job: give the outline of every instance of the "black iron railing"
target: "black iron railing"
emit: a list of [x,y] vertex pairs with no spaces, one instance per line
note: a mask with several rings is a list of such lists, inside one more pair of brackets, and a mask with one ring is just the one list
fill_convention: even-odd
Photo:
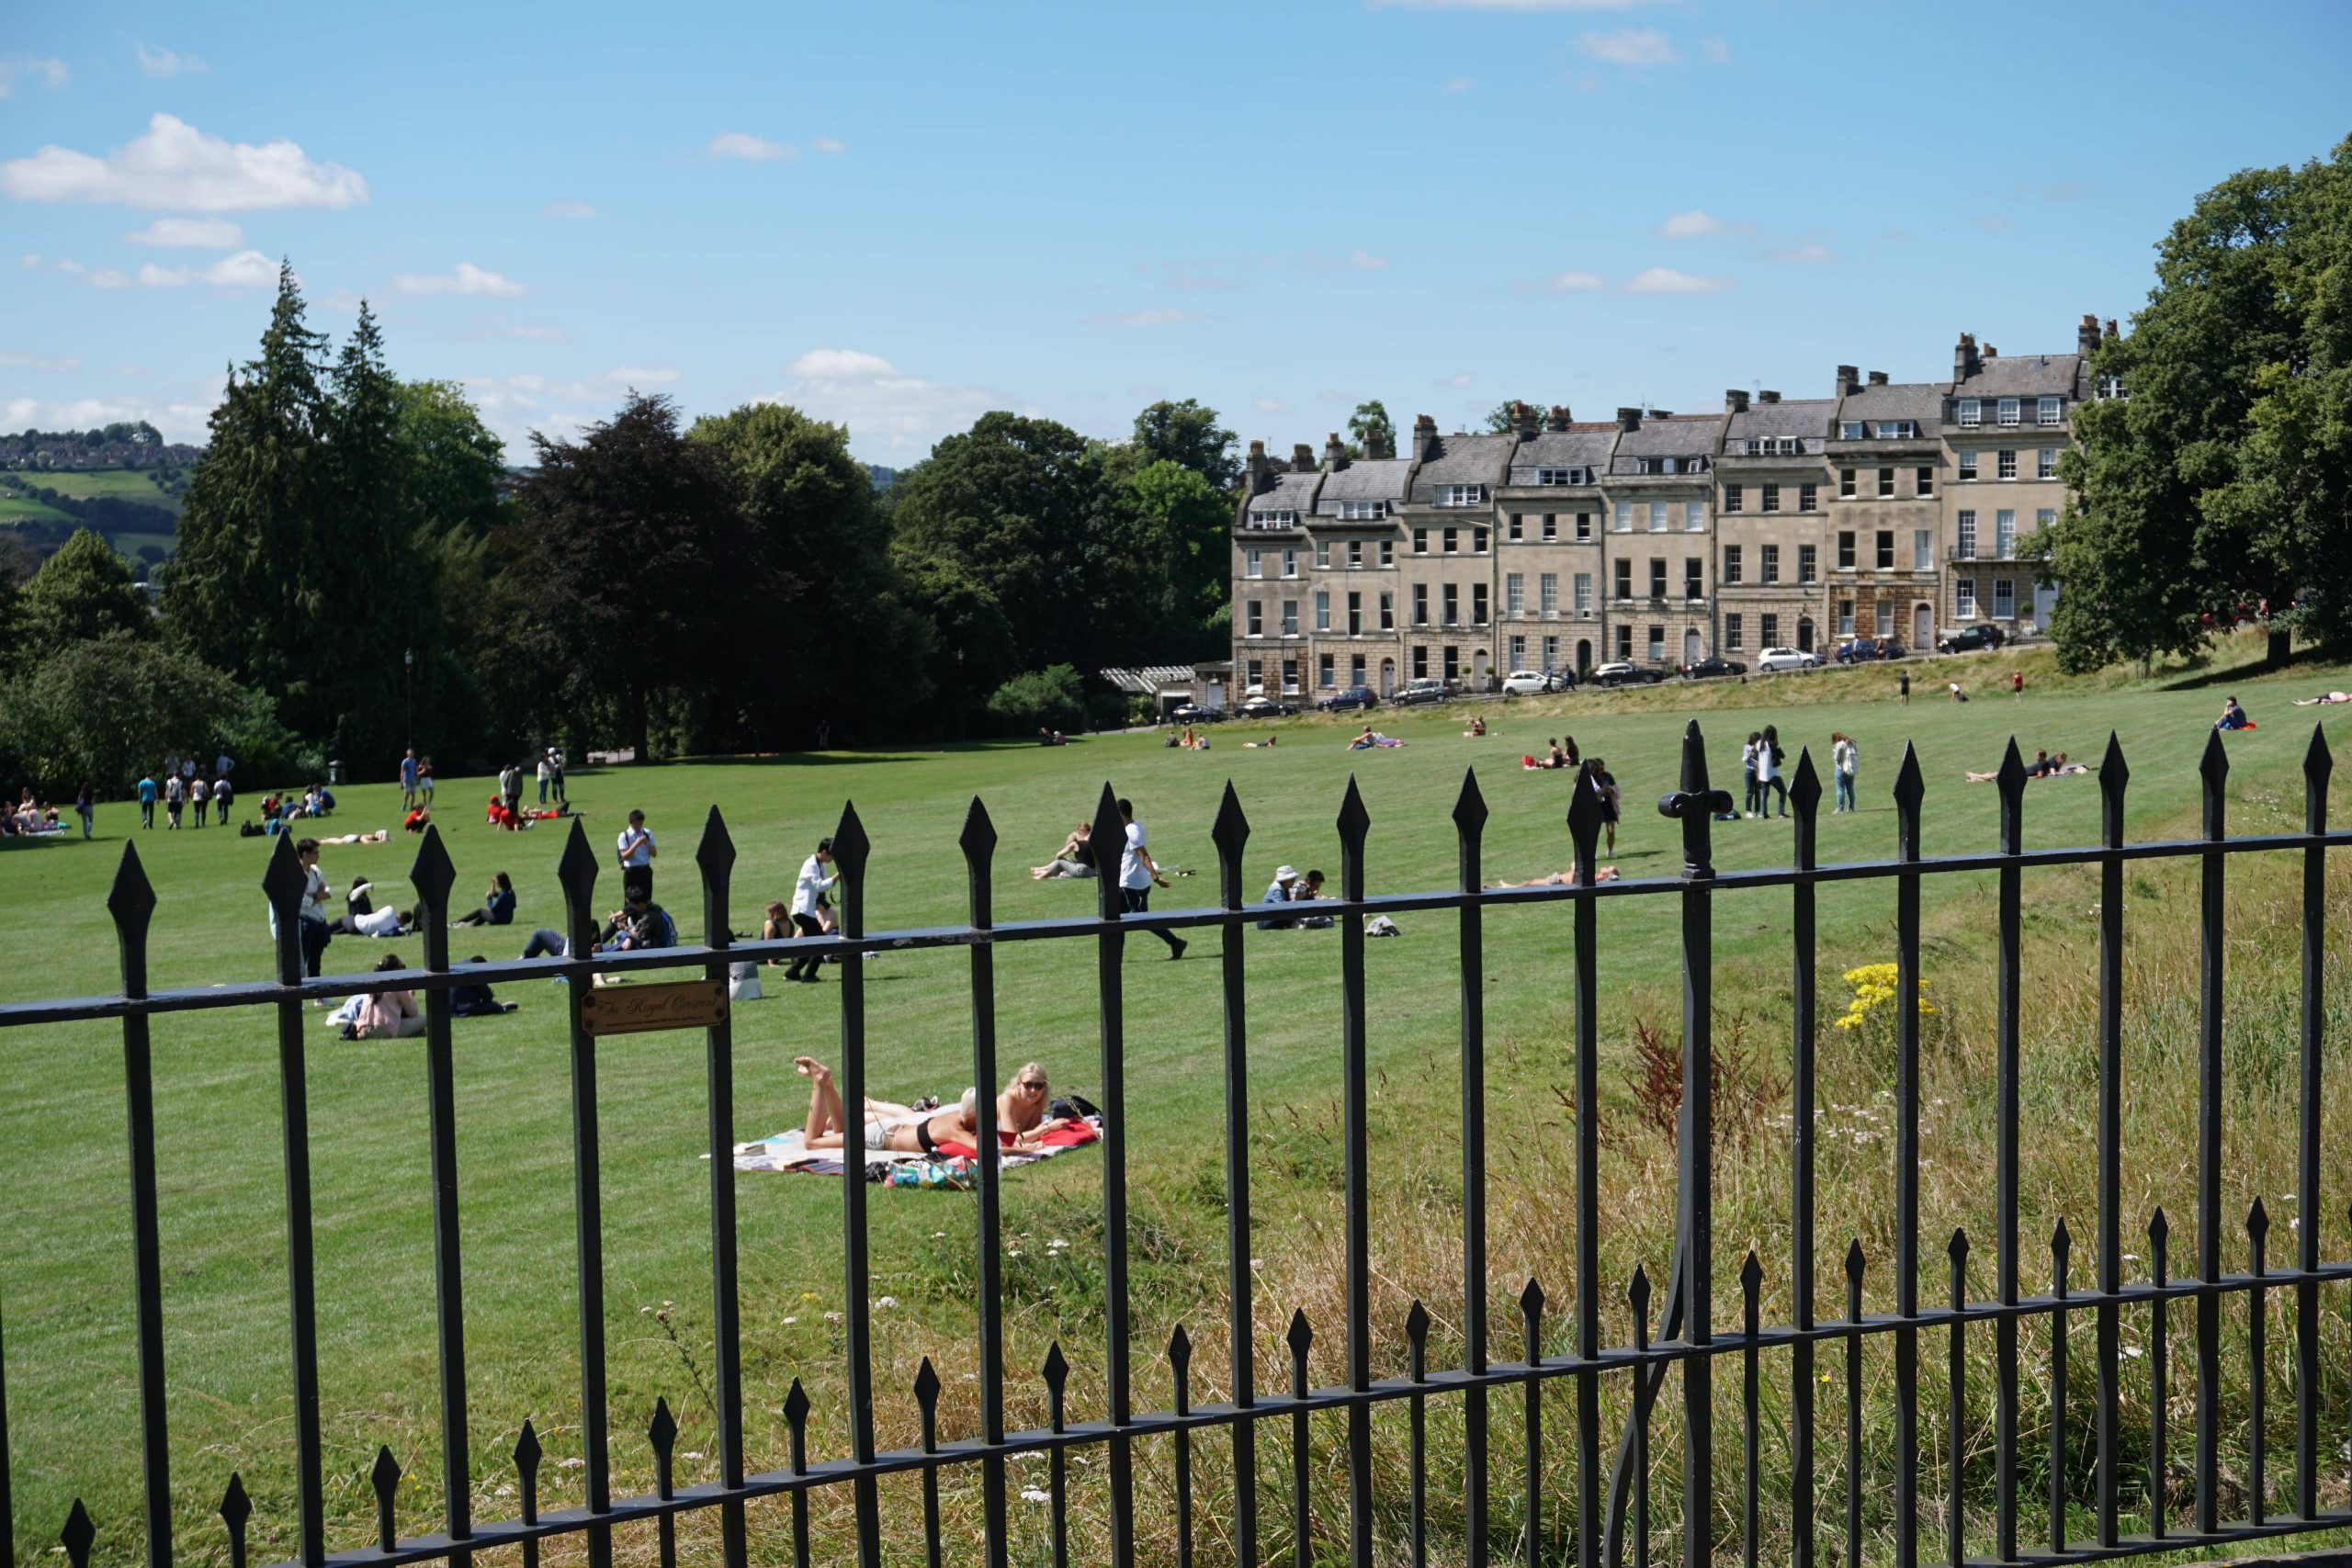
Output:
[[[1351,781],[1339,816],[1346,1382],[1312,1387],[1306,1367],[1313,1330],[1302,1311],[1288,1321],[1289,1387],[1261,1390],[1256,1369],[1244,851],[1250,827],[1229,784],[1212,833],[1222,900],[1215,908],[1124,915],[1111,878],[1094,918],[1000,924],[992,917],[994,831],[976,798],[960,836],[970,889],[966,926],[869,933],[864,928],[868,839],[853,806],[832,835],[842,897],[836,934],[786,942],[735,942],[729,908],[734,848],[714,808],[697,852],[706,941],[700,945],[594,955],[596,860],[576,821],[560,866],[571,956],[450,968],[447,920],[455,873],[436,833],[428,831],[412,874],[426,963],[419,971],[306,978],[297,930],[303,881],[289,839],[277,844],[263,886],[278,918],[277,982],[150,993],[144,952],[155,899],[127,847],[108,905],[118,925],[121,994],[0,1006],[0,1028],[118,1019],[127,1078],[146,1562],[165,1568],[174,1542],[149,1021],[159,1013],[273,1007],[277,1018],[294,1422],[297,1562],[318,1567],[432,1562],[517,1546],[535,1566],[540,1542],[582,1536],[592,1564],[609,1564],[615,1530],[649,1526],[672,1563],[676,1517],[718,1509],[721,1556],[739,1568],[749,1555],[745,1505],[788,1497],[796,1562],[807,1562],[810,1494],[843,1488],[851,1496],[855,1560],[871,1568],[885,1549],[876,1485],[885,1476],[920,1476],[929,1561],[941,1562],[939,1476],[978,1467],[983,1562],[1008,1562],[1007,1461],[1046,1455],[1054,1561],[1067,1561],[1067,1456],[1085,1448],[1106,1453],[1110,1557],[1137,1559],[1135,1445],[1172,1443],[1177,1560],[1195,1553],[1193,1438],[1227,1428],[1234,1448],[1227,1527],[1235,1558],[1260,1562],[1257,1439],[1268,1421],[1289,1426],[1295,1561],[1313,1560],[1309,1416],[1344,1412],[1349,1561],[1367,1566],[1388,1549],[1376,1537],[1373,1421],[1375,1405],[1408,1408],[1407,1551],[1419,1563],[1430,1551],[1426,1417],[1430,1400],[1459,1400],[1464,1419],[1461,1559],[1477,1563],[1533,1550],[1547,1510],[1580,1566],[1646,1561],[1651,1536],[1653,1427],[1669,1369],[1680,1368],[1678,1477],[1684,1568],[1736,1552],[1757,1562],[1768,1434],[1758,1417],[1762,1353],[1786,1348],[1789,1398],[1785,1453],[1771,1456],[1792,1568],[1811,1568],[1838,1524],[1815,1452],[1816,1358],[1842,1356],[1846,1374],[1841,1558],[1859,1564],[1864,1547],[1864,1342],[1892,1336],[1893,1558],[2086,1562],[2352,1526],[2352,1512],[2321,1505],[2347,1477],[2323,1399],[2346,1369],[2323,1367],[2322,1286],[2352,1280],[2352,1263],[2321,1256],[2325,852],[2352,840],[2325,827],[2330,756],[2316,730],[2306,759],[2303,831],[2230,839],[2224,834],[2226,759],[2216,736],[2202,760],[2202,836],[2187,841],[2126,843],[2126,766],[2112,738],[2100,770],[2101,841],[2096,847],[2026,852],[2020,836],[2026,773],[2013,744],[1998,772],[1999,846],[1986,852],[1923,859],[1921,776],[1907,750],[1894,789],[1898,852],[1893,861],[1817,863],[1815,818],[1821,788],[1809,757],[1800,760],[1792,865],[1719,874],[1711,863],[1712,786],[1695,723],[1684,738],[1679,787],[1658,804],[1680,822],[1685,865],[1679,877],[1593,882],[1602,808],[1578,790],[1567,818],[1579,877],[1573,886],[1482,886],[1481,836],[1488,813],[1474,776],[1458,797],[1459,883],[1452,891],[1374,895],[1364,880],[1369,817]],[[926,1359],[913,1385],[922,1436],[916,1449],[876,1446],[865,1183],[842,1182],[842,1410],[849,1451],[812,1458],[811,1400],[796,1379],[782,1403],[791,1442],[787,1468],[747,1471],[733,1168],[731,1025],[723,1015],[706,1029],[718,1482],[673,1484],[674,1422],[658,1403],[646,1433],[657,1482],[650,1495],[614,1496],[605,1337],[596,1043],[582,1016],[592,975],[696,965],[722,983],[731,963],[816,953],[966,947],[970,965],[972,1071],[980,1085],[998,1083],[995,949],[1001,943],[1091,940],[1100,998],[1104,1408],[1077,1419],[1066,1401],[1070,1363],[1057,1342],[1042,1368],[1052,1416],[1045,1428],[1008,1430],[1000,1173],[993,1099],[977,1100],[977,1431],[938,1431],[939,1378]],[[393,1517],[403,1476],[388,1448],[370,1477],[378,1501],[378,1540],[332,1551],[323,1482],[307,1105],[305,1002],[398,988],[425,992],[444,1529],[401,1540]],[[584,1506],[537,1507],[539,1442],[526,1420],[514,1443],[516,1517],[476,1520],[469,1422],[452,1055],[452,987],[566,976],[569,990]],[[1130,931],[1221,931],[1229,1398],[1198,1404],[1190,1397],[1193,1343],[1180,1326],[1166,1349],[1173,1394],[1166,1411],[1133,1408],[1122,952]],[[1400,1325],[1409,1371],[1374,1377],[1371,1306],[1365,919],[1452,908],[1459,920],[1462,1363],[1429,1365],[1430,1316],[1417,1301]],[[1574,1351],[1544,1355],[1546,1296],[1532,1278],[1519,1298],[1523,1355],[1490,1359],[1482,920],[1488,909],[1565,903],[1573,987]],[[1846,1252],[1844,1316],[1825,1319],[1815,1303],[1816,891],[1825,883],[1892,880],[1896,899],[1894,1312],[1863,1310],[1867,1260],[1858,1240]],[[1789,1323],[1759,1321],[1764,1266],[1751,1250],[1738,1274],[1741,1300],[1728,1314],[1715,1301],[1712,907],[1717,893],[1788,886],[1792,893]],[[1597,926],[1604,899],[1670,897],[1679,902],[1683,1003],[1675,1256],[1654,1331],[1653,1284],[1637,1268],[1623,1296],[1629,1320],[1602,1296]],[[2091,1289],[2070,1276],[2072,1238],[2063,1220],[2051,1239],[2051,1282],[2030,1292],[2019,1228],[2021,883],[2023,873],[2097,865],[2099,899],[2096,1226]],[[1973,1294],[1971,1239],[1956,1231],[1947,1246],[1949,1292],[1942,1304],[1920,1300],[1920,1021],[1922,880],[1992,872],[1997,900],[1996,1225],[1992,1296]],[[2126,863],[2195,857],[2200,886],[2195,1272],[2176,1278],[2162,1211],[2148,1217],[2148,1277],[2127,1280],[2121,1157],[2123,877]],[[2224,868],[2233,854],[2299,852],[2302,858],[2297,1199],[2304,1218],[2290,1262],[2268,1257],[2266,1212],[2257,1199],[2242,1229],[2222,1211],[2222,987]],[[1994,1553],[1965,1549],[1964,1348],[1973,1329],[1996,1338]],[[2148,1314],[2150,1506],[2129,1532],[2120,1502],[2124,1463],[2119,1325],[2125,1312]],[[2264,1341],[2273,1295],[2291,1302],[2295,1403],[2290,1506],[2270,1508]],[[1517,1389],[1524,1399],[1523,1543],[1490,1541],[1489,1393]],[[2168,1477],[2167,1303],[2194,1303],[2189,1527],[2178,1528]],[[2244,1517],[2225,1518],[2222,1361],[2225,1299],[2248,1305]],[[2020,1324],[2048,1319],[2046,1499],[2021,1496]],[[2071,1321],[2092,1324],[2092,1535],[2072,1533]],[[839,1080],[844,1104],[863,1103],[867,1061],[862,964],[842,964]],[[1544,1385],[1567,1379],[1573,1485],[1546,1477]],[[1714,1386],[1719,1362],[1740,1380],[1737,1485],[1721,1486]],[[243,1568],[252,1507],[232,1474],[220,1507],[231,1568]],[[1948,1348],[1940,1456],[1922,1340]],[[94,1522],[78,1500],[60,1538],[75,1568],[87,1568]],[[1630,1419],[1603,1452],[1602,1380],[1623,1380]],[[0,1525],[17,1551],[0,1377]],[[1939,1522],[1920,1488],[1945,1470]],[[2043,1514],[2043,1540],[2025,1541],[2028,1517]],[[1093,819],[1119,820],[1109,787]],[[1718,1539],[1719,1500],[1739,1519]]]

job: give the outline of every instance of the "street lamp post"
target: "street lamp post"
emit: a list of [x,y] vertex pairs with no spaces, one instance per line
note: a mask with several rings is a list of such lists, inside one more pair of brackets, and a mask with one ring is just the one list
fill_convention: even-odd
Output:
[[403,656],[406,716],[406,749],[413,751],[413,649],[404,649]]

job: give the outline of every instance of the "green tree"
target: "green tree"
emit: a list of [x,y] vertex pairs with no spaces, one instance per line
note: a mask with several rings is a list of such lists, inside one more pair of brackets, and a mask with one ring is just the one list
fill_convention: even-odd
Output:
[[1221,426],[1217,412],[1188,398],[1180,401],[1157,400],[1137,414],[1134,423],[1134,446],[1153,461],[1170,461],[1199,475],[1217,492],[1230,492],[1240,483],[1241,465],[1235,453],[1237,439],[1233,432]]
[[1482,427],[1487,434],[1512,434],[1517,429],[1515,412],[1523,400],[1526,406],[1541,408],[1541,404],[1532,400],[1506,400],[1497,405],[1486,414]]
[[259,778],[281,770],[291,754],[293,737],[277,719],[271,698],[153,638],[114,629],[98,637],[67,643],[39,662],[0,711],[0,745],[32,771],[44,793],[65,795],[85,780],[106,794],[123,794],[140,773],[171,751],[207,756],[219,747],[238,758],[243,771]]
[[1216,626],[1229,598],[1229,538],[1233,502],[1196,470],[1162,459],[1125,479],[1123,492],[1110,500],[1127,515],[1130,558],[1139,567],[1131,618],[1139,635],[1128,656],[1152,662],[1175,662],[1216,656],[1228,641]]
[[144,594],[136,587],[131,569],[104,538],[86,529],[78,529],[40,568],[22,589],[21,608],[27,648],[33,657],[43,658],[72,643],[94,639],[114,633],[148,640],[158,635],[154,617]]
[[1364,446],[1373,434],[1377,433],[1385,442],[1389,452],[1395,454],[1398,451],[1394,423],[1382,402],[1375,399],[1358,403],[1348,423],[1350,434],[1359,447]]
[[893,553],[912,602],[924,607],[926,617],[922,677],[943,731],[960,736],[981,712],[985,696],[1015,672],[1017,653],[1013,627],[994,595],[955,561],[899,548]]
[[1077,671],[1065,663],[1022,674],[1000,686],[987,700],[987,712],[1001,734],[1024,735],[1041,728],[1067,732],[1081,728],[1085,715],[1082,682]]
[[688,747],[728,737],[745,684],[789,680],[792,672],[762,660],[755,629],[771,625],[795,585],[776,581],[748,536],[721,455],[711,444],[686,440],[670,399],[632,393],[614,417],[589,427],[576,441],[534,434],[537,467],[521,485],[504,572],[509,592],[500,616],[505,638],[497,664],[510,710],[546,721],[588,722],[635,745],[640,761],[651,758],[657,719],[665,741]]
[[2090,401],[2075,412],[2075,449],[2062,461],[2073,504],[2039,543],[2062,592],[2051,625],[2064,668],[2083,671],[2119,658],[2188,652],[2245,611],[2268,606],[2272,658],[2283,659],[2293,626],[2339,649],[2352,643],[2352,592],[2343,584],[2342,562],[2352,558],[2352,310],[2346,278],[2352,270],[2352,140],[2322,164],[2243,171],[2203,194],[2158,248],[2157,284],[2129,333],[2105,343],[2093,359],[2096,378],[2119,379],[2126,397]]

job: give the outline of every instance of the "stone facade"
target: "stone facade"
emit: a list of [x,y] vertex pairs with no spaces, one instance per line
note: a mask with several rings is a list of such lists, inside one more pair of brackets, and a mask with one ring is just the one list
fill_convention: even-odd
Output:
[[1962,333],[1950,381],[1903,383],[1839,365],[1829,398],[1784,400],[1778,392],[1728,391],[1722,412],[1693,415],[1624,407],[1610,422],[1576,422],[1568,408],[1514,405],[1508,433],[1442,434],[1422,415],[1396,455],[1376,444],[1352,458],[1335,434],[1280,462],[1251,442],[1234,533],[1234,671],[1238,686],[1313,701],[1355,684],[1384,694],[1425,675],[1483,689],[1510,670],[1575,671],[1618,660],[1677,668],[1715,654],[1751,664],[1770,646],[1828,654],[1849,635],[1881,636],[1922,648],[1947,629],[1988,621],[2012,632],[2045,621],[2056,593],[2020,556],[2065,502],[2056,472],[2077,401],[2095,393],[2087,366],[2101,327],[2084,316],[2073,353],[2009,358]]

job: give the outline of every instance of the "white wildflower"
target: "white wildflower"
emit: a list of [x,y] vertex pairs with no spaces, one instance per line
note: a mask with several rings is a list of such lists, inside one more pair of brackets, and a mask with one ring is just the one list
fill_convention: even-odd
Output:
[[1023,1488],[1020,1494],[1021,1499],[1035,1504],[1049,1504],[1053,1495],[1046,1490],[1032,1486]]

